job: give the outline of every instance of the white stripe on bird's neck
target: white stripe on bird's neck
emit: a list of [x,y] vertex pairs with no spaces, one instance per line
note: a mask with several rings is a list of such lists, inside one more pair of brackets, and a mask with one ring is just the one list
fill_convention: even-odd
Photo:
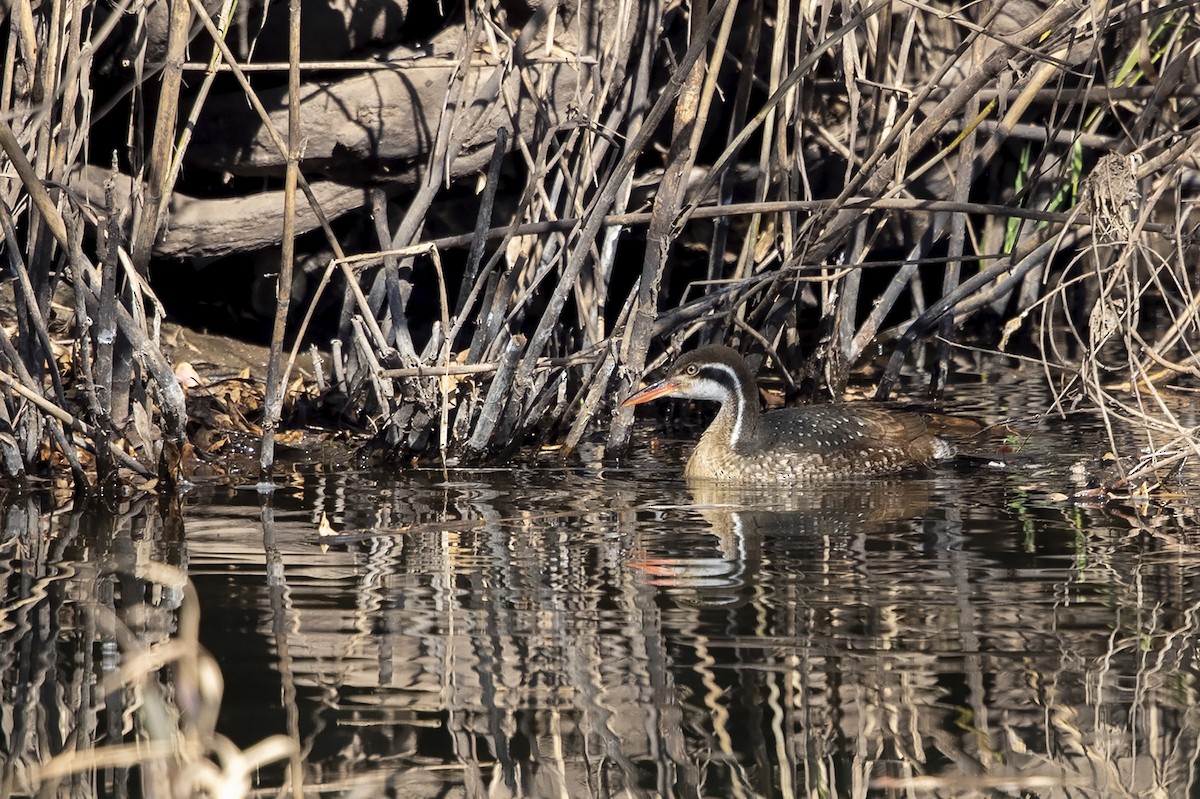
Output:
[[725,373],[730,378],[731,388],[714,381],[706,381],[713,387],[712,391],[707,390],[695,393],[694,398],[714,400],[726,403],[730,401],[729,392],[733,393],[733,399],[736,403],[734,424],[730,442],[730,446],[736,446],[739,442],[743,431],[746,414],[746,390],[738,373],[730,366],[725,363],[706,363],[703,368],[710,369],[716,369]]

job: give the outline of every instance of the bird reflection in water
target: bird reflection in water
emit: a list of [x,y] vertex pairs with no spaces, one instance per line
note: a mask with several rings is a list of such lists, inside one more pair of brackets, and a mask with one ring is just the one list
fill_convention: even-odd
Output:
[[884,525],[920,519],[932,501],[929,481],[893,478],[811,484],[787,488],[694,481],[688,485],[694,503],[670,509],[681,514],[693,511],[706,523],[685,540],[659,540],[634,550],[626,566],[645,575],[647,582],[683,604],[711,607],[743,605],[754,595],[764,554],[788,552],[791,557],[830,548],[849,548],[852,540]]

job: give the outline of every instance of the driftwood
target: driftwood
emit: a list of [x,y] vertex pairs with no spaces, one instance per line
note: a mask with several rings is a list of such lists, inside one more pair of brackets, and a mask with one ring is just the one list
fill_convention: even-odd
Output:
[[[306,60],[312,61],[345,58],[366,47],[395,45],[404,36],[409,0],[302,0],[302,16],[308,23],[302,30],[302,47]],[[94,70],[101,75],[138,81],[137,72],[144,71],[151,74],[162,65],[167,51],[170,3],[149,3],[135,14],[99,7],[103,16],[117,24],[113,34],[97,55]],[[253,54],[255,61],[286,61],[288,54],[287,4],[262,0],[248,0],[239,4],[230,27],[229,41],[238,57],[246,60]],[[221,8],[222,0],[205,0],[204,5],[214,18]]]
[[[473,65],[467,70],[463,88],[451,83],[455,75],[463,73],[463,64],[453,55],[460,43],[442,40],[437,55],[420,58],[394,71],[375,70],[348,78],[304,84],[301,89],[301,116],[304,141],[303,166],[306,172],[366,182],[417,184],[412,172],[426,165],[442,113],[459,114],[468,132],[449,164],[449,179],[477,173],[487,161],[499,125],[530,133],[539,113],[551,127],[566,120],[586,66],[571,60],[531,65],[523,74],[507,73],[502,65]],[[238,175],[281,175],[285,161],[240,92],[210,97],[186,159],[195,167]],[[259,92],[276,128],[285,129],[287,113],[286,88]],[[502,80],[518,99],[516,108],[507,108],[500,95]],[[514,88],[523,78],[541,90],[536,98]],[[389,58],[411,59],[411,51],[389,54]]]
[[[451,181],[478,173],[489,162],[499,126],[529,132],[541,125],[564,125],[577,98],[583,71],[594,68],[595,58],[560,55],[533,63],[524,74],[506,71],[502,65],[470,62],[463,86],[451,96],[451,78],[463,71],[463,64],[452,56],[461,47],[462,27],[448,29],[430,45],[431,54],[418,54],[409,47],[389,52],[384,58],[397,65],[393,71],[374,69],[339,80],[327,79],[303,84],[301,95],[303,154],[301,167],[307,175],[326,174],[329,180],[312,180],[312,190],[327,221],[366,206],[369,186],[378,185],[391,195],[422,183],[429,166],[434,132],[443,113],[453,113],[457,102],[466,112],[460,123],[474,132],[460,141],[460,149],[439,172],[439,178]],[[176,190],[169,196],[169,218],[154,243],[153,254],[160,258],[212,258],[280,244],[283,191],[276,190],[248,192],[231,197],[203,197]],[[243,176],[283,174],[286,160],[240,91],[210,95],[185,155],[190,167]],[[98,210],[109,170],[83,164],[73,172],[68,185]],[[284,130],[288,119],[287,87],[257,93],[275,129]],[[123,214],[133,207],[135,178],[117,174],[117,197]],[[313,208],[303,206],[296,221],[297,234],[315,230],[321,224]],[[575,27],[560,32],[560,47],[581,36]],[[519,88],[522,81],[541,88],[536,98]],[[514,108],[504,103],[502,92],[518,98]],[[578,24],[590,17],[576,15]]]
[[[279,244],[282,236],[281,220],[284,206],[284,192],[279,190],[228,198],[200,198],[177,192],[172,193],[169,208],[169,221],[156,242],[153,252],[156,257],[167,259],[202,259],[255,250]],[[104,183],[111,178],[115,185],[119,214],[126,216],[130,207],[135,184],[131,176],[120,174],[114,175],[99,167],[87,165],[74,172],[69,184],[73,191],[98,212],[103,210]],[[334,219],[363,206],[366,201],[366,191],[359,185],[329,181],[315,181],[312,188],[327,219]],[[321,227],[316,214],[308,205],[298,207],[296,227],[297,233],[304,233]]]

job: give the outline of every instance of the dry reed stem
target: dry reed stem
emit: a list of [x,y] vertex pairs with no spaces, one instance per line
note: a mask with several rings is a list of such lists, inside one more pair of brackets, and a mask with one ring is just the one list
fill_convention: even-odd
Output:
[[131,240],[132,257],[136,270],[141,274],[147,274],[151,254],[173,186],[169,181],[174,152],[176,127],[182,75],[182,66],[189,32],[190,14],[188,5],[183,2],[170,3],[166,60],[162,72],[162,81],[145,178],[142,184],[145,189],[144,201],[134,207],[134,230]]
[[[695,29],[713,28],[706,15],[721,13],[721,24],[707,69],[702,69],[699,57],[695,58],[682,79],[674,119],[672,137],[663,175],[653,203],[636,305],[622,343],[622,360],[629,369],[640,372],[645,363],[658,309],[659,291],[671,244],[679,230],[673,225],[684,203],[686,187],[684,176],[690,172],[697,155],[697,145],[705,124],[716,86],[715,79],[727,45],[729,33],[738,5],[737,0],[732,0],[720,11],[708,8],[706,3],[694,3],[688,23]],[[633,407],[622,407],[617,412],[610,427],[609,443],[620,445],[626,441],[633,421]]]
[[468,450],[477,453],[484,453],[492,443],[492,434],[501,417],[504,406],[503,399],[510,389],[516,366],[521,350],[525,343],[524,337],[518,334],[511,339],[505,349],[502,360],[495,367],[495,372],[482,405],[472,434],[466,445]]
[[[44,413],[62,423],[70,429],[92,440],[101,440],[99,433],[58,406],[43,397],[37,387],[31,388],[25,385],[19,379],[0,369],[0,382],[9,390],[19,395],[36,406]],[[113,456],[125,466],[143,477],[149,477],[153,474],[139,462],[130,456],[115,442],[107,444]],[[62,452],[66,457],[74,458],[73,448],[64,445]]]
[[[1068,19],[1081,12],[1065,3],[1052,7],[1035,21],[1003,41],[978,69],[969,73],[948,93],[916,128],[905,135],[905,152],[915,151],[927,146],[948,121],[970,102],[980,88],[994,80],[1016,54],[1042,37],[1045,31],[1058,31]],[[871,196],[883,193],[896,177],[893,171],[898,155],[888,149],[903,129],[898,124],[839,197],[842,202],[857,192]],[[823,261],[833,249],[845,229],[857,219],[858,213],[843,209],[822,224],[822,234],[807,252],[807,257]],[[979,31],[971,31],[962,45],[964,49],[972,45]],[[925,83],[927,97],[937,85],[936,78]],[[948,59],[943,67],[948,68],[956,59]],[[991,14],[996,14],[1001,6],[992,6]],[[909,110],[915,112],[919,105],[915,101]]]
[[[87,373],[81,394],[94,410],[99,429],[74,427],[97,451],[97,478],[105,480],[115,467],[113,460],[147,476],[146,467],[109,442],[109,428],[124,420],[133,383],[132,362],[122,349],[122,358],[110,358],[119,339],[115,330],[145,324],[147,320],[104,311],[117,303],[111,283],[106,302],[102,281],[95,281],[77,242],[82,232],[74,221],[76,236],[70,236],[66,220],[39,175],[63,179],[86,139],[86,130],[75,127],[78,102],[89,102],[74,79],[91,64],[87,52],[79,47],[84,10],[81,4],[53,4],[47,10],[46,46],[42,51],[28,93],[23,94],[25,133],[30,139],[31,155],[27,158],[10,126],[0,123],[0,143],[37,212],[31,212],[26,233],[28,279],[19,279],[20,301],[30,315],[30,323],[22,325],[21,347],[38,373],[48,368],[53,386],[61,386],[45,322],[37,320],[49,309],[52,273],[61,267],[63,255],[55,255],[47,231],[73,265],[77,310],[86,316],[86,305],[101,309],[95,374],[90,371],[87,342],[81,342],[81,356]],[[181,439],[182,396],[170,391],[175,379],[169,367],[163,370],[160,353],[146,352],[153,379],[159,386],[168,436],[177,441]],[[46,430],[70,466],[78,487],[89,481],[64,431],[51,424]],[[149,397],[146,405],[133,414],[137,430],[130,430],[131,440],[139,440],[148,453],[154,451],[148,441]],[[111,19],[97,29],[92,41],[103,41],[116,23]],[[111,375],[117,370],[120,388],[114,401],[111,376],[96,382],[95,375]],[[61,387],[53,390],[60,412],[74,418],[64,409],[67,403]],[[18,242],[10,219],[6,236],[14,253]],[[90,278],[100,290],[97,300],[84,288]],[[158,343],[130,333],[130,340],[140,340],[156,348]],[[44,392],[40,382],[25,387],[30,391]],[[14,63],[8,60],[5,75],[11,79]],[[80,325],[80,336],[87,336],[86,325]],[[135,289],[135,308],[142,297]],[[121,410],[119,417],[113,414],[114,406]],[[58,101],[64,110],[54,111]],[[118,250],[113,249],[114,264]]]
[[[950,238],[948,252],[950,260],[944,273],[941,292],[943,296],[952,292],[959,282],[961,260],[966,250],[966,215],[957,214],[951,217],[949,234]],[[970,127],[961,137],[961,144],[959,148],[960,169],[956,177],[954,200],[958,202],[967,202],[975,177],[976,132]],[[930,386],[930,393],[939,397],[947,384],[949,368],[950,344],[954,335],[955,325],[953,315],[946,315],[940,321],[937,344],[937,362]],[[984,59],[980,40],[976,40],[969,51],[973,68],[977,68]],[[979,99],[970,100],[964,110],[967,117],[979,115]],[[991,160],[986,156],[982,160]]]
[[[209,60],[203,68],[205,73],[180,134],[165,185],[170,189],[163,192],[159,211],[160,217],[165,213],[183,165],[183,158],[190,143],[203,107],[222,64],[220,49],[214,44]],[[222,0],[222,5],[218,15],[219,28],[223,39],[232,20],[232,11],[235,0]],[[180,70],[188,71],[188,63],[180,64]],[[164,65],[153,65],[157,68]]]
[[511,429],[522,412],[521,405],[525,392],[530,385],[535,362],[544,350],[557,324],[568,293],[574,285],[589,254],[589,248],[603,225],[604,215],[612,205],[623,181],[632,169],[651,135],[666,115],[672,102],[682,90],[684,81],[695,63],[706,49],[708,39],[721,19],[729,0],[719,0],[710,9],[708,19],[695,33],[692,43],[663,92],[648,113],[639,132],[629,143],[623,155],[594,199],[573,240],[574,247],[560,275],[558,284],[547,301],[545,310],[532,335],[514,381],[515,391],[506,418]]
[[0,146],[19,176],[22,185],[41,215],[43,223],[47,225],[54,238],[65,248],[70,247],[65,224],[56,206],[34,168],[7,122],[0,120]]
[[[419,359],[409,327],[405,306],[412,289],[411,270],[407,268],[402,277],[396,255],[392,253],[383,257],[383,269],[385,278],[386,308],[390,315],[391,341],[403,363],[414,363]],[[388,198],[382,189],[374,189],[371,193],[371,207],[376,236],[381,248],[387,248],[391,242],[391,232],[388,220]],[[306,313],[304,328],[311,315]]]
[[295,254],[296,218],[296,197],[301,153],[300,86],[299,72],[301,23],[301,0],[289,0],[289,26],[288,120],[287,162],[285,177],[283,230],[279,272],[276,277],[276,303],[267,366],[259,465],[259,478],[261,483],[269,483],[273,469],[275,431],[279,422],[289,373],[280,374],[287,316],[290,311]]
[[[265,130],[279,153],[287,160],[289,150],[281,135],[275,127],[257,95],[253,90],[245,74],[200,0],[188,0],[232,71],[251,105],[262,122]],[[337,259],[343,259],[345,254],[309,184],[302,173],[297,172],[297,180]],[[347,284],[358,307],[364,314],[367,327],[380,348],[386,348],[386,340],[370,310],[370,306],[353,276],[344,269]]]
[[1037,237],[1023,240],[1018,251],[1013,254],[1012,263],[1003,261],[976,274],[934,303],[911,324],[897,343],[884,374],[880,379],[876,394],[876,399],[887,399],[898,378],[909,348],[944,315],[952,312],[958,304],[975,292],[985,288],[991,281],[1004,276],[1015,277],[1042,263],[1041,256],[1053,246],[1053,237]]
[[44,369],[49,372],[56,401],[62,405],[65,401],[62,378],[58,366],[53,357],[53,349],[46,321],[24,260],[16,244],[17,240],[14,222],[6,204],[0,199],[0,229],[11,246],[6,247],[10,268],[16,277],[18,313],[23,308],[27,331],[32,328],[34,340],[30,342],[28,336],[22,337],[30,351],[26,366],[40,374]]
[[[479,237],[487,241],[574,230],[584,220],[580,217],[565,217],[560,219],[489,228],[479,234],[463,234],[430,239],[405,247],[360,253],[332,260],[333,266],[361,269],[379,264],[388,258],[426,254],[432,248],[443,250],[470,247]],[[922,214],[958,213],[1082,225],[1088,224],[1087,216],[989,203],[963,202],[909,198],[876,198],[854,197],[840,207],[864,210],[891,210]],[[780,200],[700,206],[694,211],[692,218],[698,220],[719,220],[748,216],[814,211],[833,208],[836,200]],[[601,226],[610,230],[649,225],[652,214],[648,212],[605,214]],[[1200,237],[1180,234],[1173,226],[1149,223],[1145,230],[1184,240],[1194,240]],[[796,269],[795,264],[783,268]],[[480,293],[477,287],[471,295]]]

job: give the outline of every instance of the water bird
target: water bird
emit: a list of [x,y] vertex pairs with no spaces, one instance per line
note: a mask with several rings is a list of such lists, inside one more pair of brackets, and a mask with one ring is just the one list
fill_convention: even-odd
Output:
[[754,375],[742,356],[730,347],[709,345],[685,354],[672,364],[665,378],[631,395],[622,404],[623,408],[665,396],[719,402],[721,407],[690,456],[684,474],[690,480],[708,480],[746,484],[791,484],[808,480],[892,474],[954,456],[954,446],[931,431],[929,415],[864,403],[836,403],[761,412]]

